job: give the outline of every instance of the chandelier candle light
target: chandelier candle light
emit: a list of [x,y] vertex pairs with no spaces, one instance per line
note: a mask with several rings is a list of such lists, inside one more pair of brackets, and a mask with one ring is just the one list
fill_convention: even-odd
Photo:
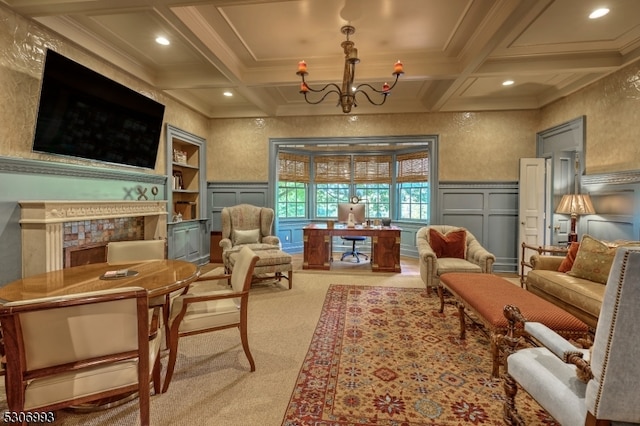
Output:
[[[342,88],[333,83],[326,84],[322,89],[313,89],[306,82],[304,77],[308,74],[305,60],[298,62],[298,70],[296,74],[301,76],[302,81],[300,91],[304,96],[307,103],[312,104],[320,104],[331,93],[336,93],[339,97],[338,105],[340,105],[344,113],[349,113],[353,107],[357,107],[356,95],[361,92],[371,104],[380,106],[385,103],[387,97],[395,86],[400,75],[404,74],[403,65],[399,60],[395,63],[392,75],[396,77],[392,85],[385,82],[380,90],[373,88],[370,84],[364,83],[354,87],[355,69],[355,65],[360,61],[357,55],[357,50],[353,42],[349,40],[349,36],[355,33],[355,29],[353,26],[348,25],[341,27],[341,31],[347,38],[341,44],[345,54],[345,61]],[[311,101],[308,97],[308,92],[321,93],[325,93],[318,101]],[[370,96],[366,89],[383,96],[380,102],[375,102]]]

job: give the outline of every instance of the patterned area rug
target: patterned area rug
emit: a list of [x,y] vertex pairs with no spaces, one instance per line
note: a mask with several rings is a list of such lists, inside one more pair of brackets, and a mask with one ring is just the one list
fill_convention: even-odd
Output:
[[[478,329],[468,330],[466,340],[460,340],[457,310],[448,305],[443,314],[438,313],[439,303],[437,297],[428,297],[423,289],[331,285],[327,294],[320,318],[285,415],[283,426],[306,425],[322,426],[359,425],[387,425],[392,426],[473,424],[502,425],[502,406],[504,395],[501,379],[491,379],[491,361],[488,338]],[[525,392],[518,392],[517,407],[528,425],[557,425]]]

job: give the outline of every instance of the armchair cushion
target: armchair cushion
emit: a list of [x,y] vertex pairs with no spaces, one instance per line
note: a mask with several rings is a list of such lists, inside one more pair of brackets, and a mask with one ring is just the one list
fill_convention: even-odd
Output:
[[454,258],[465,259],[466,255],[466,230],[462,229],[448,232],[444,235],[435,229],[429,229],[429,241],[435,253],[436,257],[441,258]]
[[254,244],[259,242],[260,238],[260,229],[244,230],[236,229],[233,231],[234,245],[249,244]]

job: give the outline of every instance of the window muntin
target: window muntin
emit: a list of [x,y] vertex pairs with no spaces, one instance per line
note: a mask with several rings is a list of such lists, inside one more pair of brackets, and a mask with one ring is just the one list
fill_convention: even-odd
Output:
[[429,182],[408,182],[399,184],[399,219],[404,220],[416,220],[429,222],[429,213],[430,187]]
[[286,181],[278,183],[277,213],[277,217],[282,218],[305,218],[307,215],[307,195],[307,185],[302,182],[289,182]]
[[350,189],[350,185],[343,183],[320,183],[315,185],[316,191],[316,217],[321,218],[338,218],[338,203],[349,203]]

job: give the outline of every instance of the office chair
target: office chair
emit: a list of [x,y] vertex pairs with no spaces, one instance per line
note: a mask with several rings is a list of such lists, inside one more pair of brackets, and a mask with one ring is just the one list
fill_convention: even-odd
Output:
[[341,257],[341,261],[344,261],[345,258],[349,256],[355,257],[357,259],[357,263],[360,263],[360,257],[358,256],[363,256],[367,260],[370,258],[365,254],[357,250],[356,243],[361,242],[366,240],[366,236],[342,236],[343,241],[352,242],[352,249],[343,253]]

